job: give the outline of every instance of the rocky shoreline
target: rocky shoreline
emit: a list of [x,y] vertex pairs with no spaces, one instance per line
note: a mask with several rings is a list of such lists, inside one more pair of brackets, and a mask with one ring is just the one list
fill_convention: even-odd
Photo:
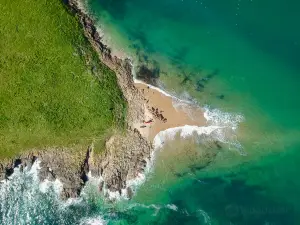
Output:
[[88,39],[98,54],[101,61],[114,71],[117,77],[118,83],[128,104],[128,111],[126,119],[127,125],[127,129],[125,134],[115,134],[106,142],[105,151],[101,154],[94,154],[92,145],[85,150],[76,151],[72,149],[62,148],[52,148],[33,150],[28,153],[18,156],[8,161],[0,162],[0,180],[7,179],[12,175],[15,167],[30,167],[37,159],[41,162],[39,176],[41,181],[46,179],[51,180],[59,179],[63,185],[63,190],[61,194],[61,199],[73,198],[78,197],[85,183],[88,179],[88,172],[93,176],[103,178],[103,183],[99,183],[99,191],[103,190],[103,184],[110,192],[120,192],[127,189],[127,193],[133,193],[127,185],[127,181],[136,178],[138,174],[143,172],[153,149],[150,142],[141,136],[140,132],[135,127],[135,122],[144,120],[145,115],[144,98],[142,94],[134,85],[132,71],[132,67],[129,59],[122,60],[111,54],[110,48],[103,43],[92,19],[81,9],[79,0],[64,0],[63,2],[71,13],[78,18],[83,27],[85,35]]

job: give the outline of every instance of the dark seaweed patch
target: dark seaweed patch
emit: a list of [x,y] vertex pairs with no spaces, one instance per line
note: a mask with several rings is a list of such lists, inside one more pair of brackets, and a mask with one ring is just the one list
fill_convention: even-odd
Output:
[[141,65],[136,75],[137,75],[137,78],[144,81],[149,84],[156,86],[157,86],[157,80],[159,77],[160,71],[160,67],[159,69],[158,65],[155,65],[153,69],[151,69],[144,65]]
[[204,87],[205,86],[201,83],[202,82],[198,80],[196,83],[196,89],[195,87],[196,91],[200,92],[203,91]]
[[188,81],[191,81],[191,79],[188,75],[184,75],[184,79],[182,80],[181,85],[185,85]]
[[[214,77],[219,74],[219,69],[215,69],[214,71],[210,73],[206,76],[198,80],[197,81],[195,86],[195,90],[199,92],[202,92],[205,87],[206,84]],[[221,99],[224,99],[224,95],[219,95],[220,100]]]
[[214,71],[210,73],[205,77],[200,80],[201,82],[205,82],[205,83],[209,82],[212,78],[219,74],[219,69],[215,69]]
[[219,95],[216,97],[221,100],[223,100],[225,97],[225,95],[223,94]]

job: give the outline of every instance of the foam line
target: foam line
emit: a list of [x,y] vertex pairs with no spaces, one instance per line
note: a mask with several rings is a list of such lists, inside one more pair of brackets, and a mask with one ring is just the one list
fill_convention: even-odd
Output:
[[180,137],[185,138],[194,134],[201,135],[206,134],[204,135],[209,135],[216,130],[224,128],[225,127],[215,126],[200,127],[196,126],[186,125],[185,126],[170,128],[160,132],[156,135],[153,142],[154,148],[156,150],[162,147],[166,140],[170,140],[174,139],[177,133],[181,134],[180,135]]
[[152,85],[146,83],[142,81],[135,78],[134,79],[134,83],[135,83],[139,84],[137,83],[143,84],[149,86],[149,88],[150,88],[159,92],[166,96],[171,98],[177,101],[182,102],[189,104],[192,104],[193,102],[180,99],[177,97],[168,93],[165,91],[159,88]]

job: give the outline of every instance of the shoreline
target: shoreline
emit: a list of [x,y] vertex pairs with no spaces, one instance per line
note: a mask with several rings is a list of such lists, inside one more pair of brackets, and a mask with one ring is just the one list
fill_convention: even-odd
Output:
[[[0,163],[0,176],[1,180],[6,179],[13,174],[15,168],[30,168],[37,160],[41,161],[41,166],[39,174],[40,181],[59,179],[63,185],[61,196],[64,199],[79,197],[81,191],[90,174],[95,177],[101,177],[103,181],[99,183],[99,190],[105,187],[109,193],[124,193],[124,189],[128,195],[131,193],[136,179],[141,179],[149,168],[155,150],[153,144],[155,137],[161,132],[170,129],[187,125],[195,125],[204,126],[206,122],[203,111],[196,107],[191,107],[191,111],[195,110],[196,114],[201,119],[197,122],[191,119],[187,112],[182,109],[174,107],[173,100],[180,100],[160,89],[151,85],[134,82],[132,61],[129,58],[121,59],[111,54],[111,49],[101,41],[102,39],[93,20],[86,13],[80,0],[67,0],[62,3],[72,15],[77,16],[86,37],[98,55],[102,63],[115,72],[119,86],[127,103],[128,107],[126,118],[127,128],[126,134],[115,134],[106,141],[105,151],[101,155],[94,154],[93,145],[88,146],[85,155],[83,151],[79,154],[74,155],[72,149],[62,148],[48,148],[31,150],[11,159],[5,160]],[[187,102],[182,101],[187,106]]]
[[[102,30],[100,35],[99,30],[94,21],[88,13],[81,0],[69,0],[67,3],[69,7],[79,15],[82,24],[85,30],[86,37],[88,38],[94,48],[99,54],[101,61],[116,73],[119,85],[128,103],[128,115],[127,120],[129,129],[137,129],[142,136],[151,142],[159,132],[171,128],[181,127],[185,125],[198,126],[205,126],[207,121],[204,115],[204,111],[193,103],[194,102],[182,100],[166,92],[158,87],[134,78],[134,66],[132,60],[123,53],[121,58],[117,55],[113,55],[113,50],[104,42],[105,36]],[[159,111],[158,113],[151,111],[152,107],[156,110],[165,111],[157,108],[163,108],[167,110],[169,115],[169,122],[168,118],[156,118],[162,114]],[[153,126],[145,132],[146,129],[140,128],[145,125],[144,121],[148,121],[153,119]],[[172,104],[175,101],[183,106],[176,107]],[[152,96],[148,91],[148,96],[145,89],[151,89],[153,92]],[[171,118],[171,113],[175,118]],[[163,123],[163,119],[168,119]],[[148,100],[151,104],[147,103]],[[166,106],[162,104],[168,104]]]
[[173,102],[178,100],[177,98],[172,96],[157,88],[154,88],[144,83],[137,83],[136,81],[135,86],[143,93],[145,100],[145,120],[139,122],[135,125],[139,127],[140,134],[152,142],[159,133],[168,129],[173,128],[181,127],[186,125],[195,126],[201,127],[206,125],[206,120],[203,111],[196,107],[190,104],[183,102],[182,101],[181,106],[175,107]]

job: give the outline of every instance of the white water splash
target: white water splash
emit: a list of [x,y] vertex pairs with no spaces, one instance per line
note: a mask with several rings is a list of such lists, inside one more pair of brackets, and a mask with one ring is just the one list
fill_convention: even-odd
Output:
[[239,150],[240,154],[244,155],[246,154],[243,150],[242,146],[238,140],[237,139],[237,133],[238,127],[245,119],[242,114],[224,112],[218,109],[211,109],[210,107],[206,106],[204,108],[204,117],[206,118],[207,122],[209,125],[218,126],[224,127],[225,129],[216,131],[215,136],[220,142],[228,144],[229,148],[233,148]]
[[[145,182],[146,178],[146,174],[144,173],[138,173],[138,175],[133,179],[131,179],[126,181],[126,186],[125,188],[121,190],[121,194],[119,191],[111,191],[107,188],[103,178],[102,176],[96,177],[92,176],[91,172],[89,172],[88,175],[88,182],[87,186],[91,185],[95,187],[99,187],[100,184],[103,183],[102,191],[103,196],[108,198],[108,199],[112,201],[129,200],[128,189],[129,187],[134,193],[138,187],[143,183]],[[85,195],[85,188],[82,190],[82,194]]]
[[[128,188],[129,186],[133,191],[138,187],[146,180],[146,176],[145,173],[138,173],[138,174],[134,179],[128,180],[126,183]],[[148,163],[147,164],[148,166]]]
[[209,124],[214,125],[223,126],[236,130],[241,122],[242,122],[246,119],[242,116],[244,115],[239,114],[224,112],[218,109],[212,109],[208,106],[205,106],[204,109],[204,116],[208,122]]
[[95,218],[85,218],[81,219],[80,224],[81,225],[105,225],[109,223],[104,220],[99,216]]
[[45,221],[51,214],[55,215],[56,207],[58,203],[58,198],[61,188],[61,183],[57,180],[53,182],[47,181],[41,184],[38,175],[40,168],[40,163],[37,159],[32,166],[23,168],[19,167],[15,168],[13,173],[7,180],[1,181],[0,188],[0,223],[5,225],[22,224],[39,224],[46,223]]
[[167,204],[167,206],[166,207],[174,211],[177,211],[178,209],[178,207],[176,205],[172,204]]
[[211,220],[209,216],[204,210],[200,209],[198,211],[197,209],[197,214],[198,212],[199,216],[203,217],[203,220],[204,224],[211,225]]
[[205,108],[204,117],[206,118],[208,126],[195,126],[187,125],[179,127],[170,128],[160,132],[155,136],[153,143],[155,151],[163,147],[164,143],[168,140],[172,140],[178,135],[182,138],[186,138],[193,135],[201,136],[205,136],[223,143],[228,144],[229,148],[233,148],[238,149],[241,154],[245,154],[242,150],[242,146],[236,137],[236,133],[239,125],[244,119],[243,115],[237,114],[233,114],[221,111],[217,109],[211,110],[209,108]]
[[39,190],[43,193],[47,193],[51,187],[52,189],[53,187],[54,192],[58,195],[60,194],[63,188],[63,184],[57,179],[54,181],[50,181],[47,179],[44,180],[44,181],[39,184]]

